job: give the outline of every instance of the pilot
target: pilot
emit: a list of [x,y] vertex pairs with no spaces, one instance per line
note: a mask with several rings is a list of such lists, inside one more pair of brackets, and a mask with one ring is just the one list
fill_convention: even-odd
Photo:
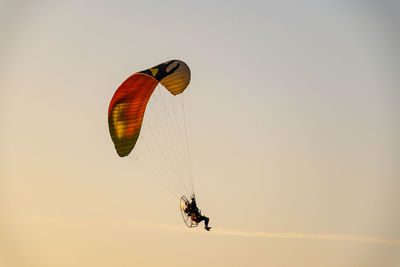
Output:
[[192,221],[199,223],[204,220],[205,226],[204,228],[208,231],[210,231],[211,227],[208,226],[209,220],[209,218],[205,216],[203,216],[197,206],[196,201],[194,197],[192,197],[190,202],[185,210],[186,214],[191,217]]

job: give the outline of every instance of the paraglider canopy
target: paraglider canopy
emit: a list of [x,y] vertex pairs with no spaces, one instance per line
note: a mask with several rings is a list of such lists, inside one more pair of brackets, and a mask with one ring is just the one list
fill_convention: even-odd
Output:
[[158,84],[161,83],[171,94],[176,95],[182,93],[186,88],[190,81],[190,69],[183,61],[177,60],[171,60],[148,69],[135,73],[122,83],[115,93],[110,103],[108,111],[108,116],[109,130],[117,152],[119,156],[123,157],[129,155],[133,148],[134,148],[139,136],[146,107],[151,95]]

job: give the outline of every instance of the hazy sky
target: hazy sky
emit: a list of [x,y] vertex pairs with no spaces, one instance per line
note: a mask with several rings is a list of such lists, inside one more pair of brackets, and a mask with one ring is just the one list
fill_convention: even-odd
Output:
[[[74,1],[0,1],[0,200],[0,267],[61,266],[325,266],[400,266],[400,52],[400,5],[398,1]],[[135,72],[174,58],[184,60],[192,70],[192,81],[186,91],[190,100],[191,142],[196,192],[200,209],[211,218],[211,233],[201,228],[189,229],[183,224],[178,208],[179,200],[137,169],[134,157],[118,158],[108,132],[107,113],[109,101],[122,81]]]

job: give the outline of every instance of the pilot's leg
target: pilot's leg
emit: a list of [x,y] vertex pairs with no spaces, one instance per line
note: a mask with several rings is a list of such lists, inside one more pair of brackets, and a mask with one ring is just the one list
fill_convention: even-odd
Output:
[[209,219],[208,217],[203,216],[205,222],[205,226],[208,227]]

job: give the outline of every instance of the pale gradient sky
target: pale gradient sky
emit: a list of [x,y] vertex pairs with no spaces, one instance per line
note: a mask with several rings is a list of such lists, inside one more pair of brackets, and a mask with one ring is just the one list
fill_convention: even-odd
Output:
[[[145,1],[0,1],[0,124],[0,267],[49,266],[303,266],[365,266],[400,266],[400,62],[400,5],[397,1]],[[185,61],[192,69],[192,80],[187,90],[191,105],[192,151],[196,191],[200,208],[211,218],[212,232],[186,228],[181,219],[177,200],[157,183],[138,170],[132,157],[121,159],[116,154],[108,131],[107,112],[109,102],[116,88],[132,73],[175,58]]]

